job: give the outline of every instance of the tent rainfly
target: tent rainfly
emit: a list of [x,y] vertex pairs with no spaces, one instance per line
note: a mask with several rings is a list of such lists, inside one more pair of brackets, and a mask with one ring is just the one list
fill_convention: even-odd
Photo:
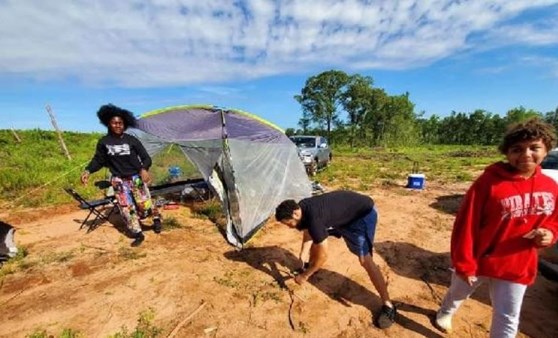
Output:
[[240,248],[260,229],[279,203],[286,199],[300,200],[311,195],[311,184],[307,176],[303,165],[298,156],[297,149],[281,129],[258,117],[242,111],[211,106],[177,106],[152,111],[144,114],[139,118],[137,127],[128,131],[138,137],[152,157],[170,144],[177,144],[184,154],[197,168],[205,180],[216,193],[220,201],[227,220],[226,233],[227,241]]

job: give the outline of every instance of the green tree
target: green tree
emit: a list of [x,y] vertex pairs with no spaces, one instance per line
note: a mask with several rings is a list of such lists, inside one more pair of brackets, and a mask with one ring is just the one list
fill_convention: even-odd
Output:
[[286,130],[285,128],[285,134],[288,136],[292,136],[296,134],[294,133],[296,133],[294,128],[287,128]]
[[339,109],[341,106],[343,93],[349,81],[350,77],[345,72],[336,70],[330,70],[309,78],[302,89],[301,94],[294,97],[302,106],[304,121],[298,122],[302,128],[307,127],[306,122],[311,121],[325,128],[329,139],[333,126],[339,122]]
[[511,109],[507,112],[505,120],[508,125],[514,123],[520,122],[533,117],[537,117],[542,118],[542,114],[541,113],[531,109],[528,110],[522,106]]
[[557,108],[553,111],[550,111],[546,113],[545,112],[544,119],[545,121],[550,124],[554,126],[557,131],[558,129],[558,107],[555,107]]
[[436,144],[440,142],[439,131],[441,123],[440,117],[436,115],[432,115],[430,118],[426,119],[421,118],[417,120],[417,124],[419,128],[421,137],[421,142],[429,144]]
[[419,135],[416,126],[417,125],[416,121],[417,117],[414,111],[415,104],[410,101],[408,92],[401,95],[391,96],[388,98],[387,103],[383,106],[384,118],[383,125],[384,127],[381,136],[381,140],[384,144],[391,145],[409,145],[416,144],[419,140]]
[[347,126],[349,130],[350,147],[354,147],[357,135],[364,140],[365,136],[365,117],[373,113],[375,102],[374,88],[372,88],[373,82],[372,77],[365,77],[358,75],[351,76],[345,92],[343,93],[341,98],[343,106],[348,116]]

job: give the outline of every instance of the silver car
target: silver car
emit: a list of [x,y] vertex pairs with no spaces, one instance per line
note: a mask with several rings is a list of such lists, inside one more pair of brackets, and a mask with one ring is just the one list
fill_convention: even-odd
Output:
[[300,157],[306,168],[307,173],[311,176],[314,176],[319,169],[327,166],[332,159],[332,153],[326,138],[321,136],[317,136],[298,135],[289,137],[296,145],[298,149]]

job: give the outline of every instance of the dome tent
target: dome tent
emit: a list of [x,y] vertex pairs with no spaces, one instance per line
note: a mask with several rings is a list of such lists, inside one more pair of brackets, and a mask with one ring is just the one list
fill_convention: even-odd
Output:
[[176,106],[153,111],[143,114],[138,120],[135,128],[130,128],[129,132],[138,137],[152,157],[170,144],[178,145],[186,157],[191,161],[218,196],[227,220],[226,233],[227,241],[240,248],[260,229],[279,203],[286,199],[300,200],[311,195],[311,185],[295,146],[280,128],[254,115],[242,111],[211,106]]

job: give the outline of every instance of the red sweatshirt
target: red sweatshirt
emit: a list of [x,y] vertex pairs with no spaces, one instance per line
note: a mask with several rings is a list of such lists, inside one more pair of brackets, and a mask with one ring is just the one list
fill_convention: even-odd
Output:
[[451,241],[451,256],[453,265],[457,273],[467,276],[486,276],[528,285],[534,282],[537,272],[537,247],[533,240],[522,237],[534,228],[546,228],[554,234],[554,243],[557,239],[558,229],[558,211],[555,206],[558,195],[558,184],[552,179],[542,174],[539,166],[532,178],[526,179],[509,171],[507,163],[499,162],[487,167],[484,172],[473,184],[468,191],[462,203],[454,224]]

